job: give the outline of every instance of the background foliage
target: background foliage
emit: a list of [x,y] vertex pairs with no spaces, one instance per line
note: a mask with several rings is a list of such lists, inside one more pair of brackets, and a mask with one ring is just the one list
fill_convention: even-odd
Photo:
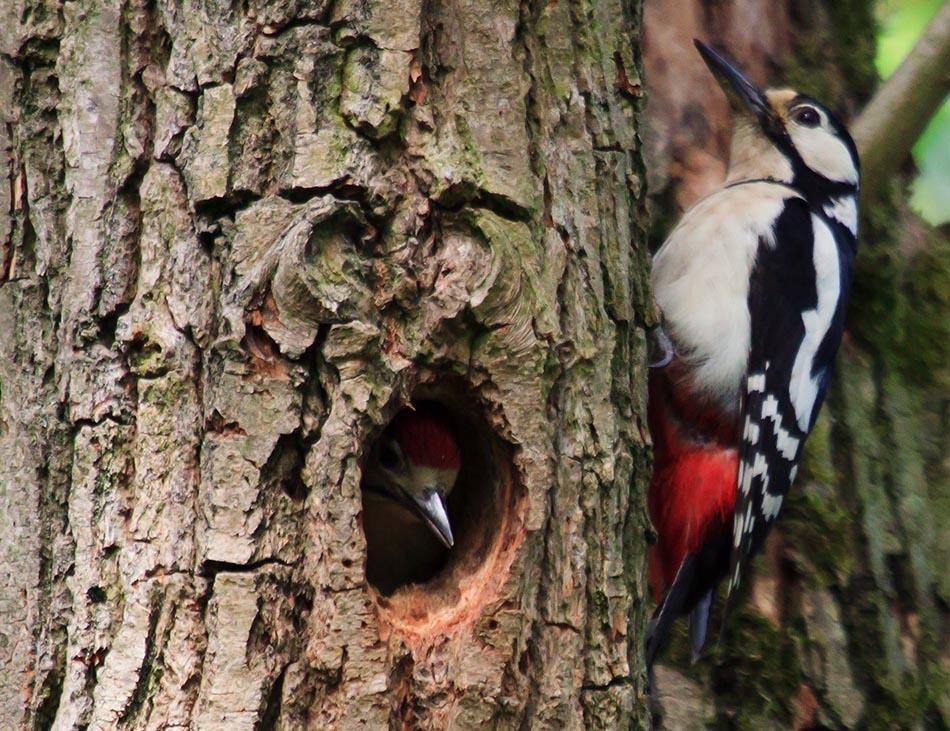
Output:
[[[913,184],[910,200],[914,209],[932,225],[941,225],[950,221],[950,101],[945,101],[915,146],[912,154],[919,173]],[[924,27],[942,5],[945,0],[879,0],[877,11],[880,25],[876,66],[883,79],[887,78],[898,66],[913,46]]]

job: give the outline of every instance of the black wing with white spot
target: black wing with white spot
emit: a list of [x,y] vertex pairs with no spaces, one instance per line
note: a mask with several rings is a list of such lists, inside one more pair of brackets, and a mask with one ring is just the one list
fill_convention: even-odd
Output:
[[773,226],[774,244],[761,240],[750,284],[749,305],[751,319],[750,352],[743,394],[739,467],[730,563],[729,592],[735,590],[747,561],[758,551],[777,515],[796,473],[804,443],[824,398],[832,363],[842,336],[845,306],[849,295],[855,241],[845,229],[812,212],[802,198],[790,198]]

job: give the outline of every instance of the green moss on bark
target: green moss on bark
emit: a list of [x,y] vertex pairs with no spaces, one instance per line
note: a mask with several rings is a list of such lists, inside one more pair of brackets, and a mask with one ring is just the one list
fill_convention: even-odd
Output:
[[715,665],[711,676],[713,692],[716,696],[719,712],[716,727],[726,729],[760,729],[776,723],[784,727],[789,727],[793,716],[792,702],[801,679],[801,671],[797,649],[798,640],[782,627],[777,627],[745,606],[730,619],[726,642],[717,645],[711,657]]

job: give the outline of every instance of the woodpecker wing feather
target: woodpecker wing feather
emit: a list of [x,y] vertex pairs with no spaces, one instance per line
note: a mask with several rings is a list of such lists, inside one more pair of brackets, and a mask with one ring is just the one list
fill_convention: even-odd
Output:
[[842,336],[854,249],[854,238],[850,231],[817,213],[801,198],[791,196],[773,225],[773,238],[760,241],[749,290],[749,308],[751,323],[749,359],[742,394],[739,461],[729,572],[729,595],[733,595],[747,563],[759,549],[774,522],[797,471],[804,443],[825,396],[831,365]]

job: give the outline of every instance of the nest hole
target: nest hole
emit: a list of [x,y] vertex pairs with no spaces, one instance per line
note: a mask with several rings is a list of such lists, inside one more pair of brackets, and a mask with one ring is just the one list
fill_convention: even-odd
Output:
[[[507,575],[516,548],[524,534],[524,493],[513,460],[513,448],[500,436],[477,399],[455,384],[441,382],[417,387],[409,404],[395,413],[386,426],[370,440],[364,452],[362,520],[367,549],[366,578],[391,624],[427,637],[440,631],[433,621],[445,626],[476,616]],[[447,549],[430,528],[404,508],[385,499],[367,481],[366,463],[381,439],[392,438],[391,427],[404,408],[426,413],[446,426],[457,442],[461,460],[457,478],[445,501],[455,543]]]

